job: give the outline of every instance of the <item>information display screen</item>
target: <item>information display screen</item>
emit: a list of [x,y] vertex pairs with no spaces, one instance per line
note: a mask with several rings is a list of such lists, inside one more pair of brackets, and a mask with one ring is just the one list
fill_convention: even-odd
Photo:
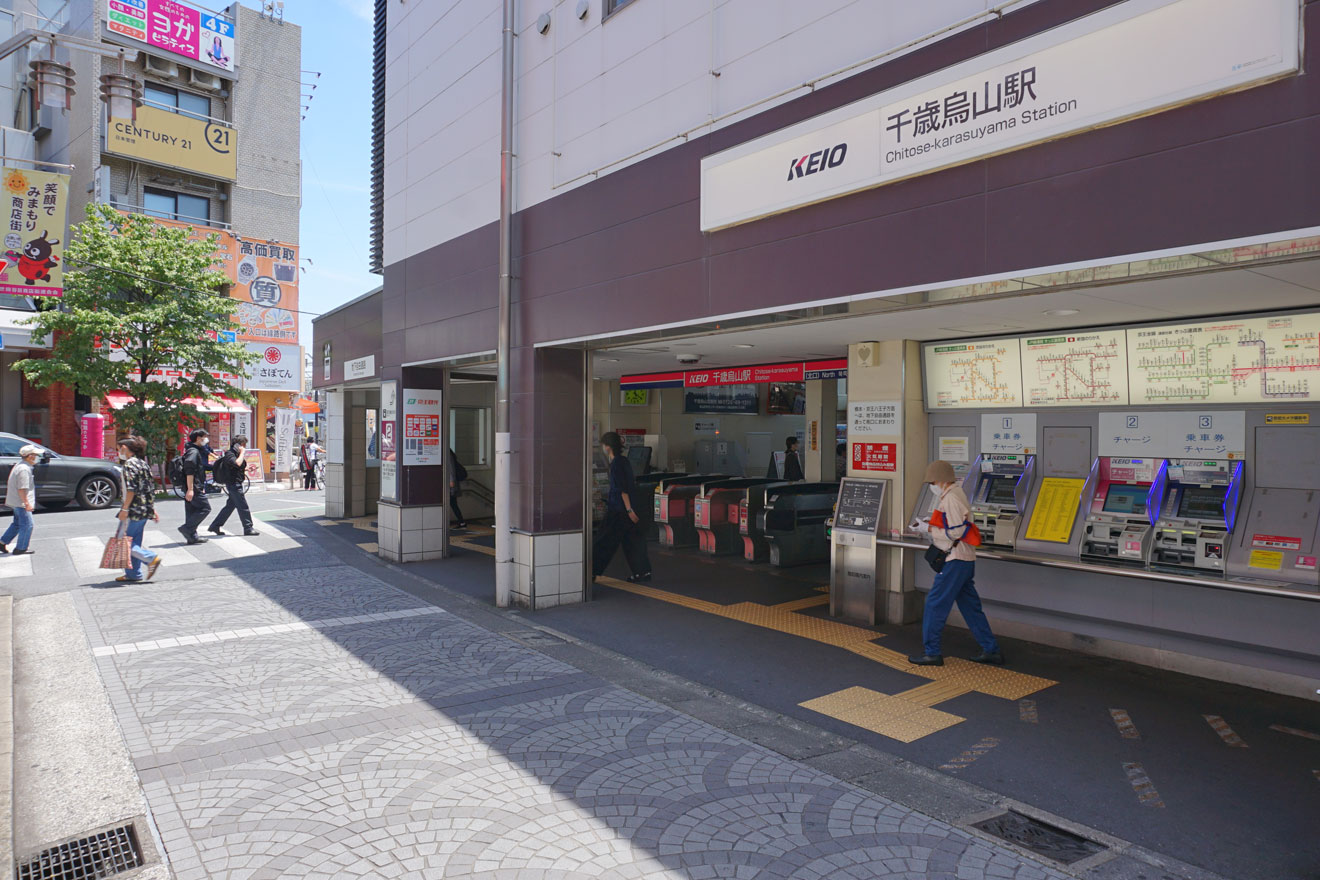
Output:
[[860,531],[875,534],[880,518],[887,481],[878,481],[853,478],[845,478],[841,483],[835,514],[835,528],[853,531]]
[[1147,510],[1147,499],[1150,486],[1126,484],[1110,484],[1103,508],[1103,512],[1127,515],[1145,515]]
[[627,448],[627,457],[633,469],[635,475],[639,476],[646,473],[650,465],[652,451],[651,447],[639,446],[635,446]]
[[1005,475],[1006,476],[990,476],[990,484],[986,492],[985,503],[1013,507],[1016,503],[1014,493],[1018,477]]
[[1218,520],[1224,517],[1224,500],[1228,486],[1211,486],[1209,487],[1185,487],[1182,492],[1178,510],[1178,517],[1190,519],[1207,519]]

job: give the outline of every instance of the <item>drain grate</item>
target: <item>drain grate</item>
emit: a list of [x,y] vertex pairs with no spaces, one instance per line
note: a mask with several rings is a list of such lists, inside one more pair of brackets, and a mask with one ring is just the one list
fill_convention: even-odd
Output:
[[1029,850],[1064,865],[1070,865],[1103,851],[1103,846],[1080,836],[1018,813],[1009,812],[972,824],[973,827]]
[[531,631],[506,631],[501,634],[515,641],[531,648],[555,646],[566,644],[565,640],[551,634],[537,630]]
[[96,880],[108,877],[142,866],[144,862],[134,827],[130,824],[93,834],[86,837],[53,846],[17,867],[17,880]]

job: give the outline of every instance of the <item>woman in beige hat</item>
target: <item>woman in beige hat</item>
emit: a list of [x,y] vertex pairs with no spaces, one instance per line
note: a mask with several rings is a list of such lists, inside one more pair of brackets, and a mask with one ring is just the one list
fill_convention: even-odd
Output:
[[929,530],[934,545],[948,553],[944,566],[937,574],[926,599],[923,617],[923,655],[908,658],[914,665],[943,666],[941,635],[951,608],[956,603],[971,633],[982,648],[982,653],[970,659],[974,662],[1002,666],[1005,658],[984,614],[974,583],[975,549],[962,540],[970,528],[970,510],[967,497],[957,482],[953,466],[946,461],[936,460],[928,465],[924,479],[940,495],[935,510],[942,514],[943,524],[933,515]]

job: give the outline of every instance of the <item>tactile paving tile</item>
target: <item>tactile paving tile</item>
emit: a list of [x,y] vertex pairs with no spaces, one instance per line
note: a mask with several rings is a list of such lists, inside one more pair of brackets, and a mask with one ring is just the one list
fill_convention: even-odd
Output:
[[844,647],[877,638],[880,634],[832,620],[805,616],[780,610],[780,606],[767,606],[754,603],[739,603],[731,606],[715,606],[713,613],[731,619],[810,639],[834,646]]
[[456,547],[481,553],[492,557],[496,554],[494,548],[461,540],[451,539],[450,544]]
[[802,707],[903,742],[908,743],[962,722],[964,718],[903,699],[858,687],[850,688],[801,703]]
[[927,707],[958,697],[971,691],[956,680],[950,681],[934,681],[895,695],[896,698]]
[[804,610],[810,608],[828,604],[830,600],[828,595],[818,595],[807,597],[800,599],[778,604],[772,607],[778,610],[786,612],[794,612]]

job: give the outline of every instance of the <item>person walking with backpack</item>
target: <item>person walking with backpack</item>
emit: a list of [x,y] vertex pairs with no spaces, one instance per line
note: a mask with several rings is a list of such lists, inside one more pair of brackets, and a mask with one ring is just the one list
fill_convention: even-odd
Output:
[[447,455],[447,462],[449,470],[449,505],[454,518],[452,525],[456,528],[466,528],[467,525],[457,500],[462,495],[462,482],[468,478],[468,474],[451,447]]
[[208,461],[204,448],[209,442],[209,433],[203,429],[194,429],[189,436],[189,442],[184,451],[182,465],[182,475],[185,482],[185,522],[177,528],[189,545],[205,543],[206,539],[197,535],[197,529],[211,512],[211,506],[205,491],[206,472]]
[[238,435],[231,440],[230,447],[214,466],[214,476],[217,483],[223,485],[227,494],[227,501],[208,529],[212,534],[223,535],[222,527],[233,512],[237,511],[245,536],[253,536],[261,534],[254,528],[252,515],[242,487],[245,471],[244,455],[247,442],[246,436]]
[[[124,496],[118,518],[126,523],[126,534],[132,540],[132,565],[115,581],[123,583],[141,582],[152,578],[161,563],[158,553],[144,546],[144,534],[147,521],[159,522],[159,516],[154,507],[155,483],[145,458],[147,443],[143,438],[131,436],[118,440],[119,460],[123,469],[124,481]],[[145,578],[142,571],[142,562],[148,563]]]
[[17,543],[12,553],[18,555],[30,554],[29,544],[34,526],[33,511],[35,507],[35,482],[34,467],[43,450],[35,445],[27,444],[19,449],[20,462],[13,467],[9,475],[5,503],[12,510],[13,520],[0,539],[0,553],[9,553],[7,545],[17,537]]
[[934,546],[946,554],[925,601],[922,623],[924,654],[908,657],[910,664],[926,666],[944,665],[941,644],[942,633],[952,606],[956,603],[971,633],[982,649],[982,653],[970,659],[974,662],[992,665],[1003,665],[1005,661],[999,645],[990,627],[974,585],[975,549],[964,539],[972,529],[969,502],[957,479],[952,464],[939,459],[928,464],[924,479],[940,497],[928,527]]

